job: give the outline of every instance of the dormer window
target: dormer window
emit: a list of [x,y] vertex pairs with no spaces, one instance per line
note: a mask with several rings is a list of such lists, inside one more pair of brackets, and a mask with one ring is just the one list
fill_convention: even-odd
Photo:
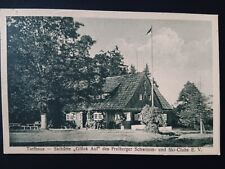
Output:
[[107,99],[110,94],[108,93],[103,93],[105,94],[97,95],[96,98],[98,100],[102,100]]
[[97,95],[96,98],[97,100],[101,99],[101,95]]
[[101,98],[104,99],[105,99],[110,95],[107,93],[103,93],[105,94],[102,94]]

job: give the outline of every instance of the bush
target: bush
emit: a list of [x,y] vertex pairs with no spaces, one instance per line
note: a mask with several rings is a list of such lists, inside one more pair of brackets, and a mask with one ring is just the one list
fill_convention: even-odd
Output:
[[65,123],[65,127],[68,128],[74,128],[75,130],[76,126],[76,125],[75,121],[66,121]]
[[142,123],[146,125],[146,130],[150,132],[157,133],[159,133],[158,127],[163,125],[164,124],[162,116],[148,105],[144,106],[141,112],[142,118]]
[[116,127],[116,123],[114,121],[110,121],[108,126],[110,130],[111,129],[115,129]]

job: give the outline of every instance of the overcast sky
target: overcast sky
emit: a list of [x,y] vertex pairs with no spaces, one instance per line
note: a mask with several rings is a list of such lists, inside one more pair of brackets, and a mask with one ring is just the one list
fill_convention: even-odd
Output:
[[207,21],[192,21],[170,20],[156,20],[124,19],[105,19],[97,18],[99,19],[87,18],[73,18],[76,20],[86,25],[78,30],[82,34],[88,34],[98,42],[92,47],[91,52],[92,56],[102,50],[106,51],[111,50],[117,45],[122,53],[124,57],[125,64],[129,65],[132,64],[141,72],[144,68],[146,63],[148,63],[151,71],[151,43],[150,36],[145,36],[148,30],[152,25],[153,36],[154,77],[158,84],[161,92],[169,102],[170,104],[174,104],[178,98],[179,93],[182,89],[185,83],[188,81],[194,82],[206,95],[212,94],[212,42],[211,23]]

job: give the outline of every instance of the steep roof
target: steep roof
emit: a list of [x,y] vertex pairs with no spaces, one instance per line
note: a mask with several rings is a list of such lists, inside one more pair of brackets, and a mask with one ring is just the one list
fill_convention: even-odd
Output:
[[141,79],[145,76],[144,75],[143,73],[140,73],[136,74],[130,74],[121,76],[109,77],[106,78],[106,82],[103,88],[104,93],[105,92],[109,92],[113,93],[111,97],[107,99],[102,102],[93,104],[92,106],[94,109],[103,110],[117,110],[125,108],[128,103],[132,97],[137,88],[140,83]]
[[110,93],[114,91],[121,83],[124,78],[123,76],[116,76],[112,77],[107,77],[104,85],[103,86],[103,92]]
[[173,108],[172,107],[163,96],[160,92],[158,88],[155,86],[154,87],[154,93],[157,97],[158,98],[161,105],[163,109],[169,110]]
[[[130,74],[121,76],[107,77],[105,83],[103,87],[103,91],[107,93],[111,93],[113,95],[107,99],[99,103],[93,103],[91,107],[96,110],[120,110],[124,109],[133,96],[138,87],[142,80],[146,75],[143,73],[138,73],[134,74]],[[158,88],[154,86],[154,92],[158,99],[162,107],[162,109],[173,109],[170,105],[162,95],[158,89]]]

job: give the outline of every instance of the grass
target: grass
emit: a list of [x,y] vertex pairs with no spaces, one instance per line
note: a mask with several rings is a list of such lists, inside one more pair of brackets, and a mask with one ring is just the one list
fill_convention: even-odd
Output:
[[179,139],[175,137],[171,137],[171,138],[163,140],[155,140],[139,142],[132,141],[116,140],[110,141],[109,139],[108,141],[102,140],[98,140],[78,141],[57,141],[37,142],[27,142],[29,143],[19,142],[11,143],[10,146],[137,146],[156,147],[200,147],[213,144],[213,138],[209,137],[198,139],[189,138],[185,138]]
[[10,132],[10,145],[13,146],[134,146],[157,147],[193,147],[212,146],[213,142],[213,137],[212,133],[210,134],[201,134],[192,132],[188,134],[186,133],[178,135],[166,135],[149,133],[144,131],[122,130],[70,130],[66,131],[56,130],[42,130],[40,131],[28,131],[24,132],[18,131]]

